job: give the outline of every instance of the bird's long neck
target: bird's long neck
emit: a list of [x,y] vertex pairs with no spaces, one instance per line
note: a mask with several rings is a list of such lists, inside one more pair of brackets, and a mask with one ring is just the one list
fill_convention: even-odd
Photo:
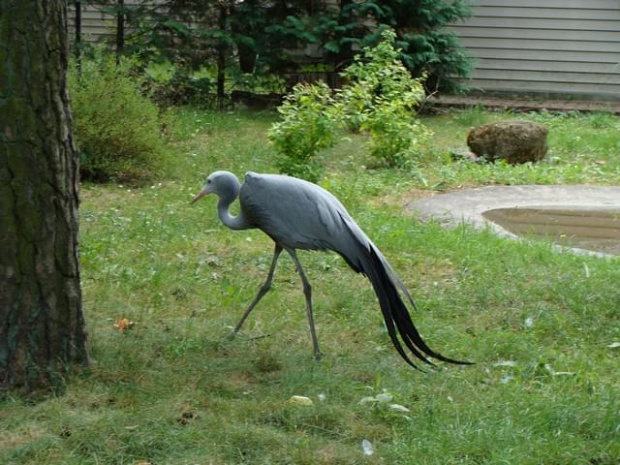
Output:
[[235,199],[237,195],[225,198],[219,198],[217,208],[219,217],[224,224],[231,229],[236,230],[240,230],[247,229],[251,227],[248,222],[242,210],[237,216],[232,216],[230,213],[229,208],[232,203]]

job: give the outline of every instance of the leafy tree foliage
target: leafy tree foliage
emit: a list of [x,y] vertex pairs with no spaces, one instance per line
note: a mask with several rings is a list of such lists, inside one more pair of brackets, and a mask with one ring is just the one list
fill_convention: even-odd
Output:
[[472,69],[473,63],[460,44],[455,34],[444,28],[449,25],[465,18],[470,14],[469,5],[463,0],[455,0],[451,1],[441,0],[393,0],[388,3],[384,9],[386,13],[386,20],[381,23],[393,27],[396,31],[399,39],[398,44],[402,49],[401,56],[405,66],[417,76],[427,73],[428,77],[426,83],[428,90],[444,89],[449,90],[457,90],[460,86],[455,82],[454,77],[467,77]]
[[368,2],[347,1],[340,3],[340,8],[329,16],[323,18],[319,30],[325,31],[321,37],[327,55],[337,67],[346,66],[353,56],[355,50],[376,44],[385,29],[392,28],[396,33],[396,44],[401,50],[401,59],[409,71],[416,77],[427,76],[425,83],[428,91],[441,90],[459,90],[456,78],[466,77],[472,69],[472,61],[466,54],[454,33],[447,30],[446,26],[468,16],[469,8],[465,0],[376,0]]
[[331,69],[337,73],[350,64],[357,50],[377,44],[384,30],[390,28],[396,32],[397,39],[396,43],[401,50],[401,59],[409,71],[416,77],[426,76],[427,91],[441,90],[456,90],[460,88],[455,78],[467,77],[472,68],[472,63],[454,34],[445,27],[468,16],[470,12],[469,7],[465,0],[373,0],[362,2],[351,0],[342,0],[338,3],[328,2],[312,2],[314,7],[297,16],[289,16],[269,29],[290,40],[283,43],[313,44],[323,51],[322,59],[331,65]]
[[319,64],[336,75],[351,63],[356,53],[365,47],[377,44],[383,31],[389,28],[396,32],[396,43],[401,50],[401,60],[414,77],[426,76],[427,91],[458,89],[457,78],[467,76],[473,66],[455,35],[445,27],[469,15],[469,9],[466,0],[370,0],[362,2],[351,0],[328,1],[320,0],[167,0],[161,8],[153,8],[152,1],[143,0],[138,6],[124,6],[123,10],[134,27],[138,26],[134,35],[141,50],[150,50],[190,69],[216,62],[218,70],[218,90],[222,93],[223,69],[232,66],[246,73],[277,73],[294,72],[309,64]]
[[296,85],[278,110],[283,118],[270,129],[269,136],[278,153],[277,163],[281,172],[314,181],[318,180],[322,170],[315,156],[319,151],[333,146],[337,141],[339,132],[343,129],[368,132],[370,153],[381,164],[396,167],[411,167],[430,133],[415,117],[416,106],[426,97],[421,80],[412,78],[400,59],[400,51],[395,45],[395,33],[390,28],[382,32],[380,42],[374,47],[367,47],[342,74],[347,83],[343,88],[332,91],[323,83]]

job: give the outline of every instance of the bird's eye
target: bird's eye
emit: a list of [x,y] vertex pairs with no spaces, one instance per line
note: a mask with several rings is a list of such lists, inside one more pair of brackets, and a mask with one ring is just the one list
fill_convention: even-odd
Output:
[[211,184],[212,180],[211,182],[211,179],[207,179],[207,184]]

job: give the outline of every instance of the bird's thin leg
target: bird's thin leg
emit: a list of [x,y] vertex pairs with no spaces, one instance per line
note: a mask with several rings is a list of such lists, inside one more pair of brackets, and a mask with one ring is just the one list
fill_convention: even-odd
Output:
[[256,296],[247,309],[235,327],[232,336],[233,338],[240,329],[251,312],[258,303],[262,298],[270,289],[276,267],[278,259],[282,251],[282,247],[277,244],[276,243],[272,260],[272,261],[266,280],[259,290]]
[[294,249],[286,249],[291,256],[295,264],[303,285],[303,289],[306,301],[306,307],[310,328],[314,354],[316,359],[318,360],[323,356],[319,348],[317,336],[314,323],[311,295],[311,286],[298,259]]

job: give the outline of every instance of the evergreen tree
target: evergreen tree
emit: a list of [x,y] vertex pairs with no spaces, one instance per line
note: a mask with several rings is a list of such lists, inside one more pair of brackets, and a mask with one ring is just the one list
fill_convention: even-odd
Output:
[[414,77],[427,76],[427,91],[441,90],[454,90],[459,87],[458,78],[467,77],[473,65],[454,33],[450,32],[447,26],[468,16],[469,10],[466,0],[370,0],[362,2],[354,0],[206,0],[166,0],[162,8],[153,9],[151,0],[144,0],[141,6],[123,7],[131,23],[143,23],[139,35],[142,45],[151,46],[191,68],[210,63],[217,63],[220,78],[218,87],[222,93],[223,67],[238,67],[242,72],[283,74],[298,71],[309,64],[318,64],[335,74],[347,67],[360,49],[378,44],[383,30],[391,27],[397,34],[397,46],[402,50],[401,58]]
[[286,15],[267,15],[271,20],[271,25],[264,23],[267,34],[262,34],[261,40],[272,45],[270,57],[273,63],[280,63],[280,69],[287,66],[291,68],[309,61],[307,56],[290,54],[292,50],[302,50],[311,43],[322,53],[314,60],[328,65],[333,72],[339,72],[348,66],[357,52],[363,48],[377,44],[383,31],[388,28],[395,30],[397,37],[396,45],[402,50],[401,57],[405,65],[416,78],[427,74],[427,91],[441,90],[455,90],[459,88],[458,78],[468,77],[473,65],[455,34],[448,30],[447,26],[468,16],[470,11],[465,0],[373,0],[362,2],[351,0],[341,0],[337,3],[321,0],[290,2]]
[[338,71],[348,63],[359,49],[377,44],[384,29],[391,28],[398,34],[396,44],[401,50],[401,58],[414,77],[427,76],[426,86],[428,91],[434,91],[438,89],[453,91],[459,89],[458,79],[468,76],[473,66],[472,60],[468,57],[455,34],[447,29],[449,25],[468,16],[471,11],[465,0],[373,0],[369,2],[357,2],[350,0],[341,0],[338,9],[326,7],[327,14],[320,17],[315,29],[326,52],[326,56]]

